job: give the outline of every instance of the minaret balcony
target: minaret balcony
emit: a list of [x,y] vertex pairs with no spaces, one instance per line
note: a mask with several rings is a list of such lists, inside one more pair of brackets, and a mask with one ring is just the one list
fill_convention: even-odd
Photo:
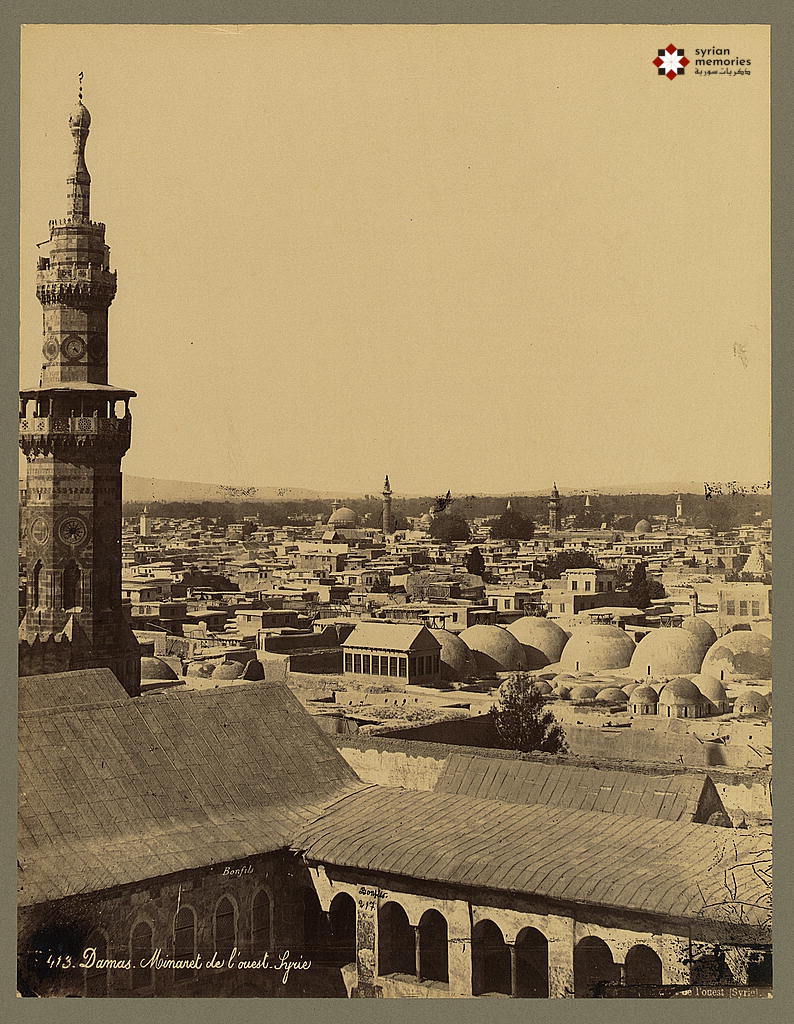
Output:
[[47,455],[73,448],[95,448],[124,454],[129,447],[131,439],[132,417],[129,413],[123,417],[79,416],[68,417],[48,416],[21,417],[19,421],[19,444],[25,453],[31,455]]
[[81,265],[76,263],[57,265],[42,259],[42,265],[36,275],[36,293],[40,302],[45,305],[53,305],[78,301],[97,301],[110,303],[116,294],[117,282],[116,271],[105,270],[100,264]]

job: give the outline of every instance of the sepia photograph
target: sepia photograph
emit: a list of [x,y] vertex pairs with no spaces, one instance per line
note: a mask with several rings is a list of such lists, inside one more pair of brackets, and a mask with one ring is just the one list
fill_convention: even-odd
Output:
[[28,24],[21,27],[20,109],[17,994],[20,998],[621,999],[772,997],[772,607],[770,26],[762,24]]

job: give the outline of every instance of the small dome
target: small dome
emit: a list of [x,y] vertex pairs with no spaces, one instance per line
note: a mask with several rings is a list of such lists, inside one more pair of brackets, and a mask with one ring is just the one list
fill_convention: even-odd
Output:
[[683,629],[689,631],[705,644],[706,648],[712,645],[717,638],[716,633],[710,623],[704,618],[697,616],[687,616],[683,621],[681,625]]
[[500,626],[479,624],[469,627],[461,632],[459,637],[474,655],[478,676],[491,676],[498,672],[512,672],[526,669],[526,659],[523,648],[513,635]]
[[212,679],[230,680],[242,678],[245,667],[242,663],[232,661],[219,664],[214,670],[212,674]]
[[552,693],[552,688],[548,681],[542,680],[533,683],[534,689],[539,693],[543,695],[548,695]]
[[577,685],[572,688],[570,692],[570,699],[575,700],[590,700],[596,698],[596,690],[592,687],[585,685]]
[[616,626],[600,625],[588,625],[576,629],[564,648],[560,661],[562,667],[569,670],[600,671],[627,667],[631,660],[635,647],[634,641],[625,631]]
[[644,518],[637,522],[634,528],[634,534],[643,535],[651,532],[651,525],[648,520]]
[[571,693],[571,689],[567,686],[563,684],[560,684],[552,690],[552,694],[559,699],[564,700],[570,699]]
[[692,677],[693,684],[696,685],[703,696],[713,703],[725,702],[727,699],[726,691],[723,685],[716,677],[705,674],[698,674]]
[[688,630],[677,628],[660,627],[652,630],[638,643],[631,660],[630,667],[634,672],[649,675],[677,675],[699,672],[707,647],[706,643]]
[[243,672],[242,678],[249,681],[259,681],[265,678],[264,668],[261,662],[257,658],[253,658],[247,662]]
[[624,691],[620,688],[615,686],[609,686],[598,691],[597,696],[598,700],[603,701],[627,703],[628,698]]
[[69,123],[70,127],[76,127],[86,129],[90,128],[91,120],[91,116],[88,110],[80,100],[70,114],[69,119]]
[[733,713],[738,714],[767,713],[770,708],[770,703],[765,695],[757,691],[747,688],[738,694],[733,706]]
[[629,681],[621,684],[621,688],[626,695],[631,695],[634,689],[636,689],[640,684],[636,681]]
[[554,621],[538,616],[525,616],[515,621],[506,628],[522,644],[527,658],[528,668],[541,668],[558,662],[568,638],[565,633]]
[[755,679],[772,679],[772,647],[770,638],[760,632],[749,630],[731,632],[719,638],[707,652],[702,664],[702,672],[720,678],[740,677]]
[[442,679],[446,681],[466,681],[476,676],[477,670],[475,657],[464,641],[458,636],[451,632],[444,629],[430,629],[431,633],[441,645],[440,658]]
[[332,525],[346,527],[356,527],[358,520],[357,515],[355,511],[345,506],[341,506],[333,511],[328,519],[328,525]]
[[699,705],[705,703],[704,697],[698,687],[688,679],[683,677],[678,677],[666,684],[659,695],[659,703],[673,705]]
[[659,696],[654,688],[649,685],[639,685],[631,692],[630,703],[633,705],[656,705],[659,700]]
[[212,675],[216,666],[213,662],[199,661],[193,661],[188,664],[186,672],[186,676],[202,678],[208,678]]
[[166,662],[159,658],[145,656],[141,658],[141,680],[156,680],[160,681],[171,680],[175,680],[179,678],[176,673]]

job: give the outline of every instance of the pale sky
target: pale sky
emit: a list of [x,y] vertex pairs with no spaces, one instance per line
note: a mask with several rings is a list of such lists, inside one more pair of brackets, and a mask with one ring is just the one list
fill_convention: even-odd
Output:
[[[297,486],[348,493],[378,490],[387,471],[397,493],[506,492],[562,486],[583,488],[673,479],[765,481],[768,477],[770,415],[768,29],[760,26],[245,26],[32,26],[22,31],[21,377],[35,385],[41,364],[41,309],[35,297],[35,243],[48,238],[48,219],[64,216],[71,141],[67,123],[81,69],[92,124],[85,157],[92,176],[92,218],[105,222],[119,292],[110,310],[110,380],[135,391],[132,447],[122,466],[129,474],[244,486]],[[669,41],[687,50],[716,45],[753,60],[751,75],[659,77],[650,61]]]

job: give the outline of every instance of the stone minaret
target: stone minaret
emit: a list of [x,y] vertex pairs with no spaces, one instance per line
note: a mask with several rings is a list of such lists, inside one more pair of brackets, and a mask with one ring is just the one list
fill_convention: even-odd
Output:
[[27,587],[25,615],[20,626],[20,674],[97,667],[110,667],[130,694],[140,692],[140,652],[121,606],[121,460],[132,439],[129,403],[135,392],[108,384],[108,309],[116,293],[116,272],[111,270],[104,224],[90,220],[90,177],[84,156],[91,118],[82,101],[82,93],[68,121],[74,144],[73,170],[68,179],[68,210],[66,219],[51,221],[47,256],[39,256],[36,287],[43,310],[43,363],[39,387],[20,391],[20,445],[27,459],[27,483],[21,514]]
[[675,512],[675,518],[680,521],[683,517],[683,504],[681,495],[679,494],[676,501]]
[[560,496],[555,481],[548,504],[549,520],[549,531],[558,531],[560,527]]
[[382,527],[384,536],[391,536],[394,532],[392,514],[392,490],[390,484],[388,474],[385,478],[384,488],[382,494],[383,499],[382,522]]

